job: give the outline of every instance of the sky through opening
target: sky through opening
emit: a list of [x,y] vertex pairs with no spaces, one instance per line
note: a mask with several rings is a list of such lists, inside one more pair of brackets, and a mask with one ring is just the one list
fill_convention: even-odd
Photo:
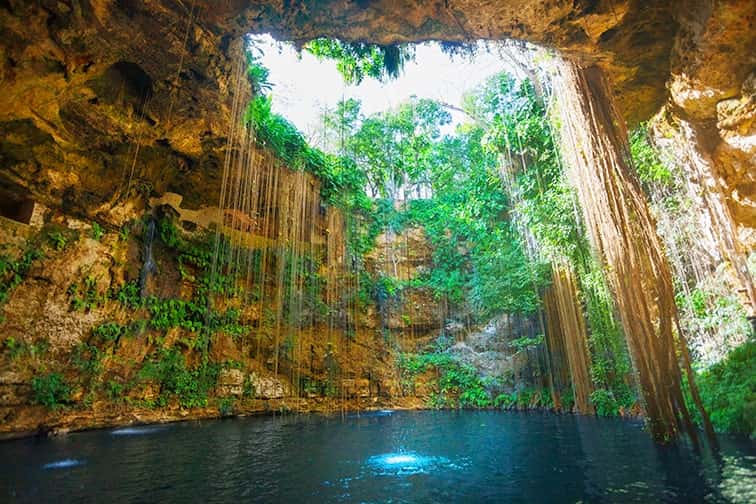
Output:
[[[260,62],[270,70],[269,81],[274,85],[271,92],[273,111],[287,118],[311,141],[317,141],[321,115],[326,108],[333,109],[341,99],[355,98],[361,101],[363,114],[369,115],[393,108],[415,96],[419,98],[426,98],[461,107],[464,94],[484,82],[486,78],[505,70],[512,72],[496,49],[488,50],[481,48],[473,58],[460,56],[452,57],[444,53],[437,43],[430,42],[417,45],[415,59],[407,62],[399,79],[382,82],[368,76],[360,85],[347,85],[338,71],[334,61],[320,60],[306,51],[298,52],[292,45],[278,42],[269,35],[258,35],[251,38],[255,47],[261,52]],[[460,111],[449,110],[452,116],[452,123],[444,127],[443,133],[452,133],[457,124],[467,119]]]

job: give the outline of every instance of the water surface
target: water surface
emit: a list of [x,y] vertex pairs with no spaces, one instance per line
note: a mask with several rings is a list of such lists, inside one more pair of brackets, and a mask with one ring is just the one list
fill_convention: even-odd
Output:
[[747,439],[723,436],[720,456],[705,452],[699,456],[685,443],[664,447],[654,445],[638,423],[619,420],[533,413],[477,412],[381,412],[332,418],[315,416],[261,417],[115,429],[72,434],[53,439],[29,439],[0,443],[0,501],[16,502],[444,502],[756,502],[756,447]]

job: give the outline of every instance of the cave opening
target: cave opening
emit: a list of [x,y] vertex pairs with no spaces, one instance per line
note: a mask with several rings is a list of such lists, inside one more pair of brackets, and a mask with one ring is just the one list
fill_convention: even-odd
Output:
[[0,190],[0,216],[27,225],[31,223],[35,208],[35,202],[32,198],[2,190]]
[[[477,339],[478,349],[499,345],[509,349],[492,356],[494,363],[514,362],[476,379],[499,383],[463,392],[460,396],[443,391],[432,400],[443,407],[523,400],[584,413],[644,409],[657,439],[670,439],[683,427],[696,443],[697,437],[682,390],[684,373],[700,419],[710,438],[713,432],[693,381],[684,328],[679,323],[671,269],[658,238],[646,202],[640,203],[638,179],[662,161],[630,158],[634,150],[650,149],[643,129],[630,140],[615,111],[614,97],[601,84],[600,70],[563,61],[557,53],[522,43],[427,44],[386,46],[316,38],[298,50],[276,43],[269,37],[247,37],[234,90],[238,96],[248,86],[252,93],[245,110],[244,100],[235,100],[219,205],[226,212],[226,224],[236,231],[256,230],[286,249],[263,257],[261,263],[238,265],[248,244],[242,239],[218,240],[212,268],[229,258],[231,268],[262,289],[267,275],[275,275],[277,299],[274,317],[273,372],[295,372],[299,336],[280,330],[310,312],[301,305],[286,305],[281,295],[287,288],[306,298],[302,277],[313,272],[310,192],[304,191],[304,171],[320,180],[320,195],[331,208],[320,228],[325,231],[326,297],[329,346],[348,348],[360,328],[360,296],[373,298],[379,333],[409,361],[441,358],[475,372],[479,355],[468,343]],[[274,154],[299,173],[289,182],[253,153],[256,146]],[[597,159],[609,159],[603,182],[588,182]],[[347,371],[342,393],[355,399],[354,373]],[[602,209],[605,192],[625,194]],[[570,100],[590,100],[598,93],[599,101],[583,108]],[[524,319],[530,322],[515,332],[507,325]],[[369,292],[360,294],[360,278],[369,280]],[[421,53],[434,63],[421,70]],[[262,198],[262,186],[279,188]],[[371,90],[364,82],[372,78],[380,83]],[[407,85],[416,69],[415,90]],[[464,396],[474,390],[476,404]],[[461,54],[469,59],[469,68],[459,60]],[[331,81],[318,73],[330,69]],[[578,85],[583,72],[589,85]],[[599,186],[598,195],[583,190]],[[490,58],[481,66],[481,52]]]
[[[62,491],[82,500],[197,499],[213,501],[461,501],[736,500],[752,495],[753,376],[754,242],[751,223],[753,71],[745,62],[753,28],[743,2],[561,2],[241,1],[213,3],[158,0],[151,2],[2,2],[0,24],[11,35],[0,41],[1,64],[0,179],[0,197],[0,437],[201,418],[266,417],[92,432],[59,446],[42,439],[26,450],[0,444],[0,484],[17,496],[52,500]],[[90,476],[96,470],[118,473],[118,486]]]

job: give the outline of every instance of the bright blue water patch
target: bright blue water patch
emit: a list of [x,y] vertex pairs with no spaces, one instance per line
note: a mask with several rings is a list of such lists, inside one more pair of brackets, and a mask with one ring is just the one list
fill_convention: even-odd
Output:
[[74,459],[66,459],[62,460],[49,463],[43,465],[43,469],[58,469],[74,467],[78,466],[83,464],[83,461],[78,460]]
[[426,473],[430,473],[440,469],[453,469],[461,467],[452,463],[448,458],[436,456],[426,456],[411,452],[396,452],[373,456],[368,459],[367,463],[377,474],[384,475],[406,475]]
[[162,428],[161,432],[148,435],[113,435],[113,430],[73,433],[61,438],[31,438],[0,443],[0,502],[59,502],[63,494],[71,502],[380,502],[548,502],[697,503],[756,502],[756,443],[746,438],[719,436],[721,450],[716,457],[704,448],[699,454],[684,440],[662,446],[655,445],[640,425],[614,418],[487,411],[437,411],[409,412],[396,410],[389,416],[345,421],[341,416],[293,415],[152,426],[130,426],[128,431]]
[[143,427],[132,427],[122,428],[111,431],[111,435],[120,436],[143,435],[151,434],[163,431],[166,427],[147,426]]

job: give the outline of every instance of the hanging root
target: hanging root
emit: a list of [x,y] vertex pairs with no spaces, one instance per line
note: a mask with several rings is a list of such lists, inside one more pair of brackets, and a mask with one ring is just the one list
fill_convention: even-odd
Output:
[[[687,357],[686,340],[675,324],[677,314],[671,273],[652,218],[632,167],[624,122],[615,107],[611,93],[601,70],[596,67],[583,68],[566,61],[561,66],[556,88],[561,110],[563,152],[570,167],[568,174],[577,192],[592,243],[603,259],[628,343],[650,429],[655,439],[665,441],[673,438],[684,428],[695,442],[696,433],[683,397],[680,359]],[[711,432],[708,418],[700,403],[696,401],[707,432]],[[698,396],[692,373],[688,373],[688,380],[694,398]]]

